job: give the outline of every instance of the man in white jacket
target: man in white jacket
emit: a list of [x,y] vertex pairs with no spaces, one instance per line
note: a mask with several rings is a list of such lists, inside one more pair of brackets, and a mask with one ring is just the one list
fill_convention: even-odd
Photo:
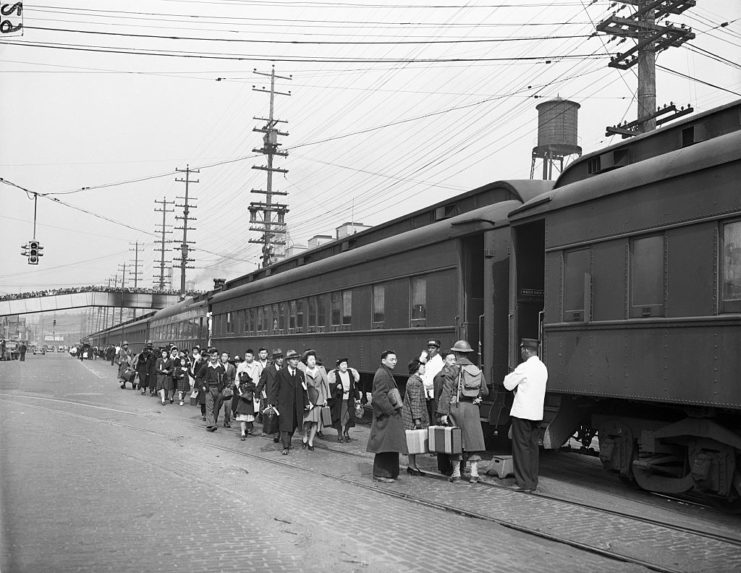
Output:
[[538,341],[534,339],[522,339],[520,349],[523,362],[518,365],[516,369],[505,377],[503,383],[506,389],[515,392],[514,402],[510,413],[512,422],[512,436],[513,468],[518,489],[529,493],[536,490],[538,483],[539,453],[539,425],[543,418],[544,401],[548,376],[547,368],[538,357]]

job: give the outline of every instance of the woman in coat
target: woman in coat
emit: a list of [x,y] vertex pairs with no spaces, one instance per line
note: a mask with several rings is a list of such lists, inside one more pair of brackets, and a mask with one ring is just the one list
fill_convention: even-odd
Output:
[[[406,387],[402,412],[403,425],[405,430],[411,430],[427,428],[429,426],[429,422],[423,378],[425,373],[426,366],[418,359],[414,359],[408,364],[409,377]],[[416,459],[416,454],[408,454],[408,465],[407,472],[412,475],[421,475],[422,473],[417,466]]]
[[173,383],[171,377],[173,365],[166,349],[162,349],[160,357],[156,360],[157,383],[156,388],[161,400],[162,406],[166,405],[167,388]]
[[189,366],[187,357],[184,352],[181,351],[178,358],[176,359],[173,374],[173,381],[178,393],[179,403],[180,407],[184,405],[184,400],[185,394],[190,390],[189,373]]
[[[479,481],[478,468],[478,463],[481,459],[480,453],[486,449],[480,421],[479,404],[482,398],[488,396],[489,391],[482,371],[469,360],[473,350],[468,342],[464,340],[458,340],[450,350],[455,353],[455,364],[443,381],[443,387],[438,406],[438,412],[441,416],[441,423],[446,424],[450,423],[461,428],[463,454],[452,455],[453,471],[449,481],[456,482],[461,480],[460,469],[460,459],[470,462],[470,482],[475,483]],[[475,396],[465,396],[461,389],[468,379],[478,379],[480,384]]]
[[393,482],[398,478],[399,470],[399,453],[408,454],[401,412],[402,405],[397,386],[392,374],[393,369],[397,362],[396,352],[389,350],[382,352],[381,365],[374,376],[372,390],[372,399],[373,417],[370,435],[366,451],[375,453],[373,471],[374,480],[388,483]]
[[312,349],[303,354],[303,361],[306,367],[303,371],[311,408],[304,414],[303,421],[304,434],[302,440],[302,447],[307,448],[311,451],[314,450],[313,442],[317,432],[321,418],[321,409],[326,406],[330,395],[330,390],[326,372],[323,367],[317,365],[316,354]]
[[250,376],[247,371],[243,370],[239,372],[234,399],[237,400],[235,420],[240,423],[241,433],[241,440],[244,441],[248,435],[252,433],[253,423],[255,419],[254,398],[256,388],[256,384]]
[[179,364],[179,353],[177,347],[171,347],[169,358],[170,362],[170,373],[165,382],[165,401],[169,400],[170,405],[174,402],[174,399],[176,384],[174,377],[175,369]]
[[336,361],[337,368],[328,373],[328,381],[332,398],[330,402],[333,427],[337,428],[338,442],[349,442],[351,439],[349,435],[349,428],[355,426],[355,401],[361,398],[358,386],[360,378],[357,370],[349,367],[347,358],[341,358]]

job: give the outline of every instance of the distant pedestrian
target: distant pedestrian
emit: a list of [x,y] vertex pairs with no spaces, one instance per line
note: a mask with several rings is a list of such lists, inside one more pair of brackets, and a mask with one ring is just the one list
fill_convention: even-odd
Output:
[[[425,373],[426,365],[418,359],[413,359],[408,366],[409,377],[407,381],[402,411],[402,415],[403,425],[405,430],[415,430],[427,428],[429,425],[429,421],[425,391],[423,380]],[[408,465],[407,472],[412,475],[421,475],[422,471],[417,467],[416,454],[408,454]]]
[[281,441],[283,446],[282,454],[287,455],[290,449],[292,437],[296,429],[302,427],[304,418],[304,412],[310,408],[307,388],[303,374],[298,368],[299,356],[296,351],[291,350],[286,353],[287,367],[278,370],[271,394],[269,394],[268,401],[277,409]]
[[177,383],[174,377],[175,370],[179,365],[179,359],[180,355],[178,349],[174,345],[170,347],[169,362],[170,360],[170,374],[165,381],[165,401],[172,404],[174,401]]
[[506,376],[503,381],[505,388],[515,392],[514,400],[511,410],[513,465],[516,483],[519,489],[526,492],[535,491],[538,485],[539,459],[539,426],[543,418],[544,403],[548,374],[547,368],[538,357],[538,340],[523,338],[520,345],[520,351],[523,362],[518,365],[515,370]]
[[200,377],[199,384],[200,390],[204,392],[206,404],[206,429],[212,432],[216,431],[218,427],[218,418],[221,405],[221,393],[223,389],[225,371],[223,366],[219,360],[219,354],[217,349],[213,348],[209,350],[209,362],[207,366],[200,368],[199,373]]
[[[151,341],[148,341],[144,349],[139,355],[135,366],[139,377],[139,388],[142,395],[146,395],[148,389],[150,385],[150,373],[156,360],[153,350],[153,345]],[[156,383],[154,378],[151,381],[152,384]]]
[[184,352],[180,351],[173,370],[173,380],[177,393],[180,407],[184,405],[184,398],[189,389],[189,377],[188,373],[189,367],[188,360]]
[[200,408],[202,419],[204,422],[206,419],[206,401],[205,392],[202,388],[200,381],[202,377],[201,372],[203,368],[207,367],[208,362],[205,357],[200,351],[200,347],[197,346],[192,349],[192,357],[190,363],[189,375],[193,380],[193,389],[197,394],[197,402]]
[[241,440],[244,441],[248,435],[252,433],[256,410],[254,406],[254,396],[256,389],[256,385],[247,370],[241,370],[238,375],[236,392],[233,398],[237,402],[235,421],[240,422],[241,436]]
[[[263,400],[265,405],[270,406],[276,405],[271,402],[271,397],[276,397],[275,386],[278,372],[282,369],[284,360],[283,352],[280,348],[272,349],[272,362],[267,365],[263,370],[257,388],[258,397]],[[280,442],[280,432],[273,439],[275,443]]]
[[[121,346],[116,355],[116,362],[118,365],[118,380],[121,384],[121,389],[125,389],[126,383],[125,373],[127,369],[131,367],[132,354],[130,352],[128,343],[125,339],[121,345]],[[81,347],[79,352],[82,360],[83,351]],[[133,387],[133,380],[132,385]]]
[[171,376],[174,365],[170,359],[167,349],[161,348],[160,355],[156,362],[157,379],[156,386],[156,390],[160,397],[161,405],[165,406],[167,403],[167,390],[171,383]]
[[399,470],[399,453],[407,454],[406,440],[401,413],[402,403],[398,388],[393,376],[392,372],[398,361],[396,354],[393,350],[385,350],[381,356],[381,365],[376,372],[373,380],[372,397],[373,418],[370,435],[366,451],[375,453],[373,469],[373,476],[375,480],[388,483],[393,482],[398,478]]
[[361,398],[359,387],[360,376],[357,370],[349,367],[349,362],[347,358],[341,358],[336,361],[336,368],[329,372],[328,379],[332,398],[330,403],[332,412],[332,422],[338,433],[338,442],[348,442],[351,440],[348,429],[355,426],[355,402]]
[[232,412],[232,400],[235,388],[234,385],[236,377],[236,367],[229,359],[229,353],[223,352],[220,358],[221,363],[224,368],[224,377],[222,393],[222,402],[224,414],[224,420],[223,424],[225,428],[230,428]]
[[461,428],[463,453],[450,455],[453,466],[450,481],[455,483],[461,480],[460,460],[470,463],[470,483],[479,482],[478,465],[481,459],[480,453],[486,450],[480,419],[479,404],[482,398],[488,396],[489,391],[482,371],[469,360],[473,350],[466,340],[458,340],[451,349],[455,354],[456,365],[451,369],[450,375],[444,378],[443,387],[438,405],[438,409],[443,424],[450,423]]
[[20,360],[21,362],[25,361],[26,351],[27,353],[27,347],[26,345],[22,340],[19,346]]
[[268,351],[264,347],[260,347],[258,351],[258,361],[263,371],[267,367],[270,361],[268,359]]
[[313,451],[314,447],[313,443],[321,420],[321,409],[327,405],[330,395],[329,385],[325,369],[321,366],[317,366],[316,352],[312,350],[304,352],[303,359],[305,369],[303,370],[310,404],[310,409],[303,415],[303,422],[304,434],[302,439],[303,447]]

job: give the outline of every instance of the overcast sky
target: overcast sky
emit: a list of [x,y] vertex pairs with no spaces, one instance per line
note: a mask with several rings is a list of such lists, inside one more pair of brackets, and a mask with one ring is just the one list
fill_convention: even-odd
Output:
[[[24,3],[24,35],[0,41],[0,178],[39,194],[36,238],[46,247],[39,266],[28,266],[19,247],[33,236],[33,203],[22,190],[0,182],[0,293],[107,283],[125,262],[131,269],[135,241],[141,245],[142,272],[140,286],[152,286],[155,227],[162,222],[154,202],[185,194],[175,169],[200,168],[190,192],[195,198],[195,267],[187,276],[201,289],[211,288],[213,277],[233,278],[256,268],[261,247],[250,243],[248,204],[262,198],[249,190],[265,187],[265,172],[251,168],[266,161],[251,150],[261,146],[261,134],[252,131],[269,112],[269,95],[252,89],[270,84],[252,69],[293,77],[276,85],[291,96],[276,96],[275,113],[290,136],[279,139],[290,155],[275,162],[290,172],[275,177],[275,189],[288,192],[290,241],[299,245],[315,234],[330,234],[344,221],[377,224],[492,181],[529,178],[532,147],[537,144],[537,104],[557,96],[579,102],[579,143],[586,153],[618,141],[605,136],[605,126],[635,119],[636,71],[608,68],[610,56],[631,46],[594,33],[595,25],[611,14],[610,2],[498,0],[312,1],[262,0],[45,1]],[[696,39],[658,55],[657,103],[691,104],[699,113],[741,97],[741,3],[737,0],[698,0],[696,7],[669,20],[692,27]]]

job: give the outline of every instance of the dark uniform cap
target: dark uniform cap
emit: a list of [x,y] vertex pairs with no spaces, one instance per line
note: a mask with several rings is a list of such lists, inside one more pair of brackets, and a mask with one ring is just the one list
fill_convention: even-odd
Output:
[[539,347],[539,342],[537,339],[525,338],[521,338],[520,348],[526,348],[537,352]]
[[469,343],[465,340],[457,340],[451,348],[451,351],[456,352],[464,353],[468,353],[473,352],[473,350]]
[[272,351],[272,356],[274,359],[283,357],[283,353],[281,349],[279,348],[274,348]]
[[289,350],[286,355],[286,359],[288,360],[293,359],[300,359],[300,355],[294,350]]

